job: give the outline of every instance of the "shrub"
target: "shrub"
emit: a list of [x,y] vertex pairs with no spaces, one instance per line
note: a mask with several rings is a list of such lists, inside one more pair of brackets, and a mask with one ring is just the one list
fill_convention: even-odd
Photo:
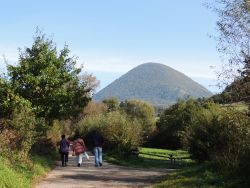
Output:
[[123,114],[117,111],[116,111],[105,114],[96,116],[88,116],[81,120],[77,125],[76,134],[85,138],[87,145],[90,145],[91,141],[91,135],[94,130],[98,130],[104,136],[105,144],[105,148],[114,150],[123,151],[127,152],[133,149],[138,147],[142,142],[142,127],[140,123],[135,120],[130,119],[126,114]]
[[188,143],[190,152],[192,154],[193,158],[199,161],[211,160],[216,162],[227,169],[238,169],[243,162],[246,166],[249,163],[246,156],[249,156],[250,146],[250,129],[249,125],[250,123],[250,119],[246,113],[232,109],[226,109],[221,107],[217,105],[212,105],[205,109],[205,108],[195,114],[192,119],[192,122],[186,131],[186,137],[184,135],[184,140],[186,139],[186,143]]
[[221,129],[218,135],[219,138],[218,142],[220,142],[220,147],[215,147],[215,153],[214,157],[216,161],[217,161],[224,166],[232,169],[237,168],[241,165],[250,167],[249,157],[250,149],[250,117],[244,112],[232,109],[228,109],[223,115],[219,125]]
[[220,129],[218,125],[219,120],[222,113],[220,113],[221,108],[216,105],[214,105],[207,108],[203,108],[198,111],[192,115],[192,118],[190,124],[185,128],[185,132],[184,130],[182,136],[182,144],[189,148],[189,151],[194,159],[201,162],[202,161],[210,160],[212,155],[213,149],[219,143],[217,139],[219,139],[217,134],[219,133]]
[[104,123],[104,130],[103,132],[105,137],[108,142],[110,148],[112,149],[116,149],[119,151],[129,152],[130,150],[138,148],[139,146],[142,142],[142,135],[143,133],[141,124],[137,121],[129,118],[125,115],[119,112],[113,112],[108,114],[107,113]]
[[130,118],[134,120],[139,121],[143,128],[143,135],[145,139],[155,128],[155,112],[153,106],[149,103],[144,101],[138,100],[127,100],[125,101],[120,103],[120,107],[122,111],[126,113]]
[[157,122],[157,129],[153,136],[152,141],[156,144],[154,145],[163,148],[176,149],[183,148],[182,140],[181,135],[185,128],[190,124],[193,114],[201,108],[201,104],[197,101],[193,99],[189,99],[188,101],[180,101],[174,105],[173,105],[165,110]]
[[0,121],[1,126],[0,139],[1,146],[0,150],[2,154],[14,161],[17,159],[18,160],[27,161],[30,150],[32,146],[35,141],[36,133],[35,128],[36,124],[36,120],[35,116],[30,108],[26,107],[22,107],[22,108],[14,110],[14,111],[11,116],[10,119],[1,119],[1,123]]
[[15,141],[17,146],[18,151],[19,149],[20,154],[24,159],[29,157],[28,156],[29,152],[32,146],[35,142],[35,138],[36,134],[35,130],[36,122],[36,118],[33,112],[28,108],[21,108],[23,109],[16,110],[14,111],[11,122],[16,131],[17,136]]
[[98,103],[93,101],[90,101],[84,109],[82,114],[83,116],[98,115],[102,114],[106,112],[108,108],[106,104],[102,103]]

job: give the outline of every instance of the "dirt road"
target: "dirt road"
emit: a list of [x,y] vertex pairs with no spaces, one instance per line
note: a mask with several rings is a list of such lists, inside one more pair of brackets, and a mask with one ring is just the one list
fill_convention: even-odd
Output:
[[97,188],[114,187],[131,187],[135,188],[140,187],[152,187],[152,184],[157,182],[170,170],[158,169],[144,169],[130,168],[114,165],[104,162],[102,167],[98,168],[94,166],[94,157],[90,155],[90,159],[88,162],[85,158],[83,164],[80,168],[76,166],[75,157],[69,156],[69,162],[67,167],[61,167],[59,161],[56,167],[38,184],[34,187],[39,188],[92,188],[99,187]]

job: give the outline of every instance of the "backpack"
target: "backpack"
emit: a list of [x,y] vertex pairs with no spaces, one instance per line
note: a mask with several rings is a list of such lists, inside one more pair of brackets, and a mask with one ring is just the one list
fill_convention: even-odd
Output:
[[64,139],[60,141],[60,147],[59,151],[62,153],[66,153],[69,152],[69,145],[66,139]]

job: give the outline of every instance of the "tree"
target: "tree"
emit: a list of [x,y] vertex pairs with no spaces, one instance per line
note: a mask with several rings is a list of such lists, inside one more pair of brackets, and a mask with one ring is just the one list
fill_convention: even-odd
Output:
[[117,98],[113,97],[111,98],[105,99],[102,101],[106,106],[107,104],[107,108],[108,112],[110,112],[115,111],[119,109],[119,100]]
[[30,102],[21,97],[17,94],[16,94],[8,81],[3,78],[0,77],[0,118],[10,118],[15,109],[19,109],[23,107],[25,107],[30,108],[31,106]]
[[125,112],[130,118],[138,120],[142,125],[144,133],[144,136],[148,136],[150,132],[152,132],[155,127],[155,113],[154,109],[151,104],[148,103],[144,101],[136,100],[126,100],[123,102],[121,102],[120,106],[121,110]]
[[228,61],[224,66],[223,70],[219,74],[219,78],[227,85],[237,77],[249,77],[250,67],[250,23],[249,0],[215,0],[215,4],[210,5],[213,9],[218,15],[219,19],[217,23],[217,27],[219,31],[219,36],[217,37],[218,45],[217,44],[218,51],[222,53]]
[[35,112],[38,117],[44,117],[50,121],[57,118],[61,119],[68,118],[75,116],[80,112],[90,99],[89,93],[91,89],[86,88],[86,84],[83,80],[81,83],[78,76],[81,71],[81,68],[76,68],[77,57],[69,57],[69,50],[66,45],[59,53],[53,41],[45,37],[41,32],[37,32],[31,48],[26,48],[22,51],[20,50],[18,66],[8,65],[8,72],[11,83],[16,93],[17,93],[24,98],[30,101]]
[[93,94],[99,86],[100,85],[100,81],[98,80],[97,79],[92,73],[89,73],[85,72],[81,78],[81,79],[86,85],[87,90],[89,90],[89,93],[92,98],[92,96]]
[[194,114],[201,108],[201,103],[196,100],[190,98],[186,101],[181,100],[177,103],[171,106],[164,111],[157,122],[157,132],[155,140],[156,145],[172,149],[178,149],[183,148],[182,138],[182,134],[190,123],[193,115]]
[[83,116],[95,116],[105,113],[107,110],[107,106],[103,103],[98,103],[94,101],[90,101],[86,107],[85,107],[83,112]]

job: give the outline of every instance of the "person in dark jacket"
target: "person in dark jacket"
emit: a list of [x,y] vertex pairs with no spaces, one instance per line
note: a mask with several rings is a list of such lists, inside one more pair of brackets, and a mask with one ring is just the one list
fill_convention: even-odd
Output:
[[63,167],[67,166],[68,159],[69,147],[69,142],[66,140],[65,135],[62,135],[61,138],[59,151],[61,155],[61,159],[62,165]]
[[95,160],[95,166],[98,167],[102,166],[102,147],[104,140],[102,136],[99,132],[95,131],[93,135],[94,150]]

